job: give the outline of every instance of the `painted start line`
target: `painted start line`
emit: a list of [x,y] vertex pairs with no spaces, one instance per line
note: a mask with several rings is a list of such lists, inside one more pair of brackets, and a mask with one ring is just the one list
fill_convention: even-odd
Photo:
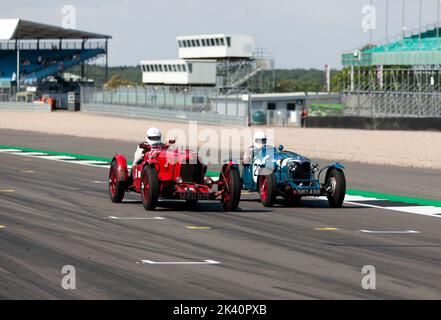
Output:
[[[349,190],[345,200],[345,204],[380,209],[395,212],[407,213],[433,217],[437,218],[441,218],[441,201],[403,197],[399,196],[373,193],[364,191],[353,190]],[[2,153],[54,161],[80,165],[110,169],[111,159],[92,156],[55,152],[53,151],[47,151],[16,147],[0,146],[0,154]],[[212,177],[214,181],[220,175],[214,172],[210,172],[206,174]],[[326,197],[321,197],[320,200],[326,200]],[[132,166],[128,165],[129,169]]]

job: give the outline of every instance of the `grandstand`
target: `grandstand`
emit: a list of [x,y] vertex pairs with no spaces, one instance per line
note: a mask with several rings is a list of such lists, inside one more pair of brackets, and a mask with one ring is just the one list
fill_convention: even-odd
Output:
[[18,19],[0,19],[0,86],[4,92],[8,90],[15,92],[30,86],[41,88],[44,81],[50,77],[54,79],[60,79],[60,75],[74,66],[81,65],[81,77],[84,78],[84,64],[99,57],[105,57],[107,71],[108,61],[108,41],[111,37],[106,35],[69,29]]
[[441,32],[439,28],[432,27],[410,35],[405,35],[398,39],[378,45],[367,45],[362,49],[342,54],[343,76],[340,84],[343,95],[343,102],[346,106],[345,112],[349,115],[376,117],[441,117],[441,111]]

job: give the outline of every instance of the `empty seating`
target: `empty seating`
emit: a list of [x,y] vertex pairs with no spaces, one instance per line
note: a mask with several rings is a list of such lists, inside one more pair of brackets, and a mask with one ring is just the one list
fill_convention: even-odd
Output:
[[[105,53],[104,49],[87,49],[85,50],[20,50],[20,81],[29,84],[40,80],[72,67],[97,56]],[[17,52],[14,50],[5,50],[0,52],[0,80],[7,81],[13,81],[13,74],[16,73],[17,67]]]

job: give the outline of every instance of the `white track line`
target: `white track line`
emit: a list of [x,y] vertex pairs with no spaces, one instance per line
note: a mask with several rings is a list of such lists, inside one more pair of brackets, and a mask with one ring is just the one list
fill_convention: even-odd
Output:
[[218,265],[222,263],[212,260],[205,260],[202,262],[157,262],[149,260],[142,260],[141,262],[142,264],[159,265]]
[[40,159],[41,159],[57,161],[64,162],[70,162],[68,161],[62,161],[65,160],[72,160],[76,159],[76,158],[69,156],[62,156],[52,155],[48,155],[46,156],[42,156],[36,157]]
[[46,153],[36,152],[11,152],[10,154],[14,155],[18,155],[30,157],[44,156],[48,156],[47,155]]
[[161,217],[140,217],[128,218],[112,216],[110,216],[107,218],[114,220],[165,220],[165,218]]
[[437,218],[441,218],[441,216],[433,212],[440,212],[441,208],[431,207],[427,206],[407,207],[384,207],[367,204],[365,204],[354,202],[345,202],[345,203],[358,206],[362,206],[366,207],[375,208],[392,211],[406,213],[410,213],[420,215],[429,216]]
[[360,230],[358,231],[362,233],[375,234],[418,234],[421,232],[412,230],[396,231],[378,231],[364,230]]

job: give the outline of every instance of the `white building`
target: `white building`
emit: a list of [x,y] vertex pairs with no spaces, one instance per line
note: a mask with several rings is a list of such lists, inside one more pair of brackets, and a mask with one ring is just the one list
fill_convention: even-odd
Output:
[[143,74],[143,83],[148,84],[175,85],[193,85],[216,86],[216,60],[187,60],[179,59],[177,60],[149,60],[141,61],[141,66]]
[[177,37],[179,52],[179,58],[184,59],[217,59],[240,58],[251,59],[255,50],[255,42],[253,37],[248,35],[238,35],[216,34],[210,35],[201,35],[181,36]]

